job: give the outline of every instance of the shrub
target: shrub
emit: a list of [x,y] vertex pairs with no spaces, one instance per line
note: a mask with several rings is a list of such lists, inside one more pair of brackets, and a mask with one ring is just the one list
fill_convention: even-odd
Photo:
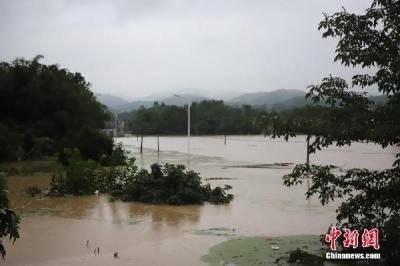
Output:
[[[9,209],[9,203],[6,176],[4,173],[0,172],[0,239],[7,237],[15,242],[16,239],[19,238],[19,227],[20,219],[16,213],[13,210]],[[1,240],[0,241],[0,253],[4,259],[6,251]]]
[[113,149],[111,155],[105,154],[101,156],[99,161],[102,166],[119,166],[126,165],[128,160],[128,154],[129,152],[124,149],[121,143],[117,143],[119,144],[113,146]]
[[41,138],[36,138],[33,145],[32,151],[30,155],[33,158],[40,158],[46,156],[50,156],[54,154],[56,152],[54,140],[51,139],[46,137],[39,137]]
[[201,182],[201,177],[196,173],[192,171],[185,171],[184,165],[179,165],[165,164],[163,167],[158,164],[152,164],[150,173],[146,170],[139,171],[136,176],[130,179],[126,186],[118,195],[124,200],[133,201],[138,201],[152,203],[164,203],[177,205],[184,204],[199,204],[208,201],[214,203],[228,203],[233,199],[233,195],[225,192],[232,188],[227,185],[223,188],[219,187],[212,189],[209,184],[203,186]]
[[78,148],[83,158],[90,159],[98,162],[103,154],[110,155],[113,150],[113,140],[108,136],[101,132],[95,129],[85,126],[79,130],[75,134],[73,138],[73,142],[70,146]]
[[28,187],[25,191],[26,193],[32,197],[36,196],[37,195],[42,193],[42,190],[36,186],[30,186],[32,187]]
[[[53,175],[50,187],[50,195],[77,194],[91,194],[98,190],[102,192],[110,193],[113,197],[121,199],[125,201],[135,201],[158,204],[171,204],[175,205],[188,204],[200,204],[206,201],[214,203],[228,203],[233,199],[233,195],[226,192],[232,188],[226,184],[224,188],[218,187],[212,189],[210,185],[202,185],[201,178],[198,173],[191,171],[185,171],[184,165],[179,165],[165,164],[163,167],[158,164],[152,164],[150,173],[144,169],[138,171],[134,159],[126,160],[123,166],[104,168],[100,168],[96,162],[82,158],[78,150],[75,149],[71,150],[65,150],[66,160],[63,171],[59,171]],[[126,158],[126,154],[121,145],[117,145],[118,154],[122,156],[118,159]]]
[[82,194],[90,194],[94,193],[98,186],[97,183],[98,175],[97,171],[98,165],[95,161],[88,159],[83,159],[78,149],[65,149],[64,153],[67,155],[67,160],[66,165],[62,171],[59,171],[54,174],[50,186],[50,194],[55,195],[68,193],[81,195]]

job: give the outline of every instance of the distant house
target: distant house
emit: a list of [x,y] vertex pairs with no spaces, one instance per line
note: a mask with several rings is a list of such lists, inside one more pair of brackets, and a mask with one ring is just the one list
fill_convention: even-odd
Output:
[[101,130],[104,133],[110,136],[111,137],[124,137],[125,135],[125,122],[121,120],[118,120],[118,118],[115,118],[110,120],[105,123],[105,128]]

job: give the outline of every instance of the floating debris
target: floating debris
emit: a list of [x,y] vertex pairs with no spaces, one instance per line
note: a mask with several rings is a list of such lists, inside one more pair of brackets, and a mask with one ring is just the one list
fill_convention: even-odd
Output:
[[221,227],[219,228],[213,228],[207,229],[197,230],[193,233],[200,235],[209,235],[222,236],[229,237],[236,236],[236,229],[234,228],[229,228]]
[[279,250],[279,246],[275,244],[273,244],[270,246],[272,250]]

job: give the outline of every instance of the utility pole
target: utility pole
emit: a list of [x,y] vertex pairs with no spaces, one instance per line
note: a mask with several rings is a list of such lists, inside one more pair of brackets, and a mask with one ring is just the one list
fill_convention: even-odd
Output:
[[191,134],[190,129],[190,122],[191,124],[190,117],[190,105],[191,105],[189,101],[188,103],[188,170],[190,170],[190,132]]
[[143,148],[143,133],[141,136],[141,141],[140,150],[140,154],[142,154]]
[[157,134],[157,147],[158,155],[160,151],[159,146],[159,137]]
[[310,144],[309,146],[310,139],[310,135],[307,135],[307,148],[306,153],[307,151],[306,158],[306,163],[309,164],[309,157],[310,151],[309,153],[310,149]]
[[[308,135],[307,136],[306,141],[307,145],[306,154],[306,162],[307,166],[309,166],[309,162],[310,148],[310,137],[312,136]],[[307,178],[307,191],[311,190],[310,189],[310,180],[311,179]],[[309,208],[310,206],[310,198],[309,197],[307,201]]]
[[115,114],[114,121],[114,138],[116,138],[118,134],[117,133],[117,123],[118,115],[115,111],[114,116]]

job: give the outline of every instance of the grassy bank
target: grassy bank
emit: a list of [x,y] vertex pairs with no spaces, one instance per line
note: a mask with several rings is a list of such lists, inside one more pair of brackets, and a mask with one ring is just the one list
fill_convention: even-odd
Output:
[[310,254],[319,256],[322,258],[326,255],[320,240],[320,236],[314,235],[301,235],[299,236],[293,236],[268,238],[262,237],[241,237],[223,242],[213,247],[209,250],[209,254],[203,257],[202,260],[212,265],[218,266],[225,265],[240,265],[242,266],[251,265],[326,265],[324,266],[337,265],[327,261],[315,264],[305,263],[301,264],[299,260],[291,264],[288,261],[290,256],[290,252],[298,248]]

